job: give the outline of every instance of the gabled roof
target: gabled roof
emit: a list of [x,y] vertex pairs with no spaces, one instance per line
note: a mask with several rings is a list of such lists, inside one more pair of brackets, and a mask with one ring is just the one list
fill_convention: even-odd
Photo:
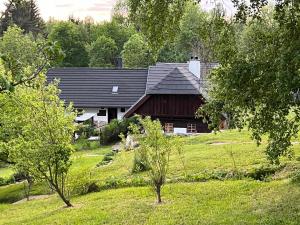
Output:
[[[59,87],[62,91],[60,97],[67,102],[73,102],[75,107],[79,108],[108,107],[130,107],[145,94],[148,70],[144,69],[112,69],[90,68],[61,68],[57,69],[50,69],[47,74],[48,83],[58,78],[60,80]],[[113,93],[113,87],[118,85],[118,93]]]
[[[186,63],[158,63],[154,66],[150,66],[149,69],[147,81],[146,93],[163,79],[173,70],[178,67],[188,70],[190,64]],[[208,74],[209,74],[212,69],[217,67],[220,65],[217,63],[201,63],[201,75],[200,88],[201,90],[201,86],[206,86],[206,82]]]
[[148,90],[150,89],[156,85],[167,75],[174,69],[177,67],[184,67],[188,68],[188,64],[186,63],[158,63],[154,66],[150,66],[149,69],[146,89]]
[[147,94],[196,94],[194,95],[200,94],[200,92],[199,79],[186,68],[182,67],[176,67],[154,86],[150,87],[147,91]]

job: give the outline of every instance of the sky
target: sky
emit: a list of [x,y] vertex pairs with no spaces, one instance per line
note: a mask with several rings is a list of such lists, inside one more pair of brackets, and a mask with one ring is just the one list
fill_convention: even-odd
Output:
[[[113,7],[117,0],[36,0],[40,10],[40,12],[45,21],[51,17],[55,17],[54,18],[59,20],[63,20],[67,19],[71,15],[77,18],[83,19],[88,16],[93,17],[94,20],[98,22],[106,20],[110,20]],[[214,0],[202,0],[202,7],[208,10],[212,7]],[[227,11],[232,11],[232,5],[229,0],[217,0],[223,2]],[[4,4],[7,0],[0,0],[0,10],[2,11],[5,9]]]

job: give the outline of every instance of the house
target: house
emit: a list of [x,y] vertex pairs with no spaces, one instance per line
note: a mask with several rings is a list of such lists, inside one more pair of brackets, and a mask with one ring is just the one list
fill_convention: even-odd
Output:
[[60,81],[59,87],[62,91],[60,97],[68,103],[73,102],[75,107],[80,111],[83,110],[83,114],[77,117],[77,121],[81,122],[92,118],[96,124],[103,124],[108,123],[113,119],[118,119],[127,118],[137,114],[144,116],[150,116],[154,119],[159,119],[162,123],[167,133],[199,133],[210,132],[207,125],[200,120],[195,118],[195,113],[200,106],[205,103],[206,94],[204,84],[205,79],[210,70],[218,65],[216,63],[210,64],[201,63],[197,58],[187,63],[159,63],[146,69],[112,69],[90,68],[68,68],[50,69],[47,74],[48,82],[58,78]]

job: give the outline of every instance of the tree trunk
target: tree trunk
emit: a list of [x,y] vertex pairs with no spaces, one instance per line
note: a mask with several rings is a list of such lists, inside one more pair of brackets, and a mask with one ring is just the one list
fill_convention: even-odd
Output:
[[161,194],[161,186],[157,186],[156,188],[157,198],[158,204],[161,204],[162,203]]
[[57,192],[59,196],[63,201],[66,205],[68,207],[73,207],[73,206],[70,201],[66,198],[59,188],[56,188],[56,192]]

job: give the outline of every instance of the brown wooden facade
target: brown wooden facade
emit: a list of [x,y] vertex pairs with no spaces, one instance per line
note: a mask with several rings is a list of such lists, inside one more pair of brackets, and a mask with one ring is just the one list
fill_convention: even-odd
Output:
[[196,119],[195,114],[199,107],[204,104],[203,99],[198,95],[147,95],[138,103],[137,103],[129,113],[127,113],[126,117],[132,116],[136,114],[144,116],[151,116],[152,119],[159,119],[163,125],[170,123],[175,127],[180,128],[187,128],[189,124],[195,124],[197,129],[197,133],[206,133],[210,132],[206,123],[203,123],[201,119]]

